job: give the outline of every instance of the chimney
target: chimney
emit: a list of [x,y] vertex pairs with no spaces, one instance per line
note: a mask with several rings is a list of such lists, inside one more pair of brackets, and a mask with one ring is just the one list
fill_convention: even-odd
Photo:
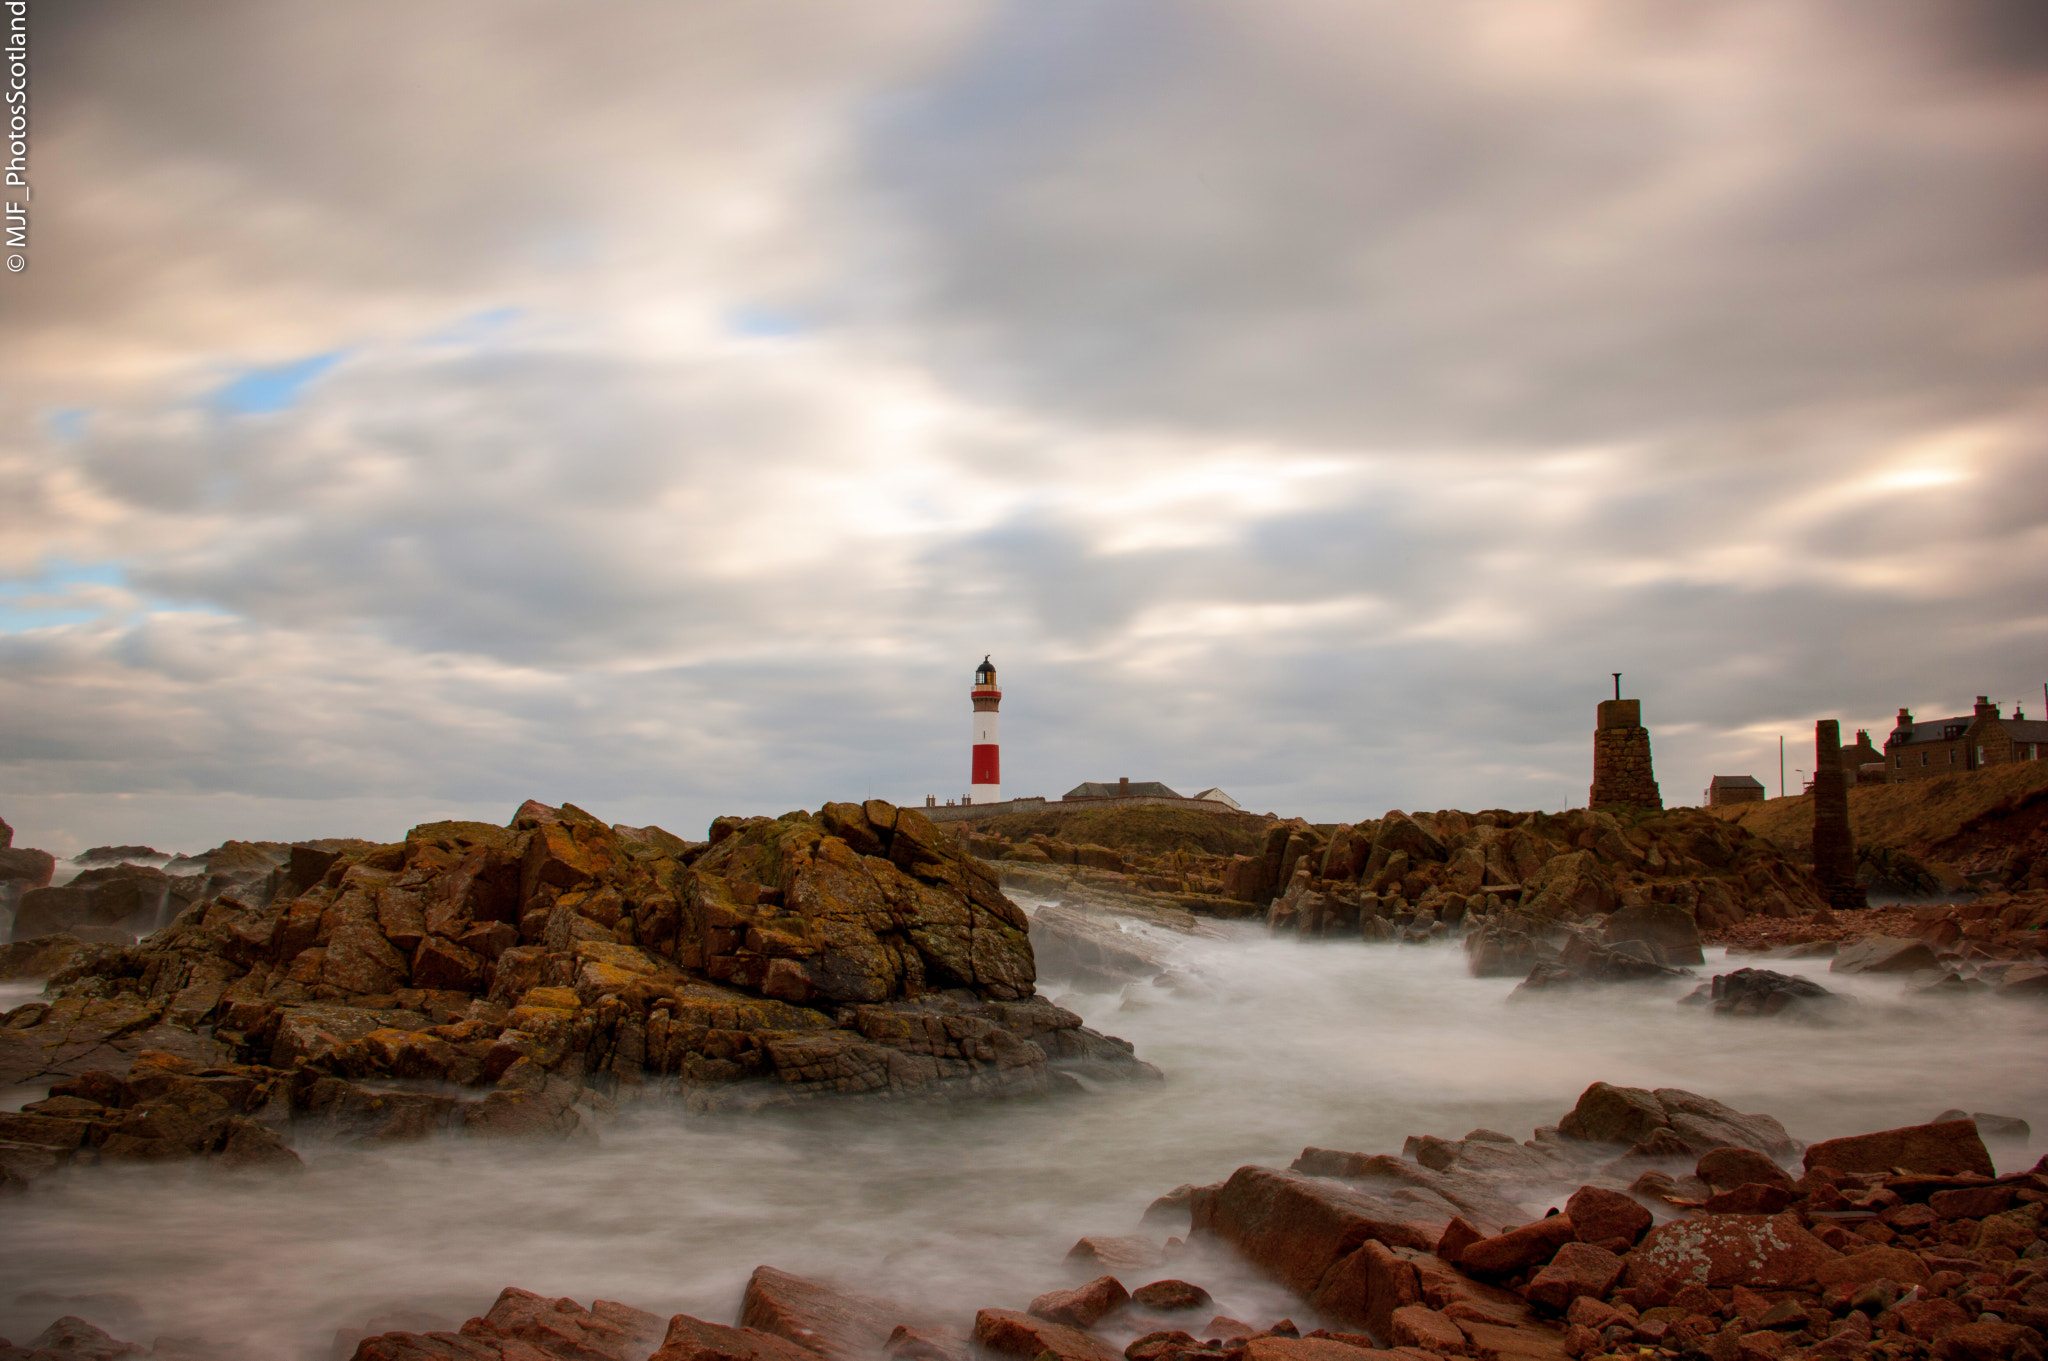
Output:
[[1909,727],[1914,723],[1909,709],[1903,707],[1898,710],[1896,725],[1900,727]]
[[1974,713],[1976,717],[1998,717],[1998,706],[1990,703],[1986,696],[1978,695],[1975,700]]
[[1119,796],[1128,796],[1130,792],[1130,781],[1129,777],[1119,777]]

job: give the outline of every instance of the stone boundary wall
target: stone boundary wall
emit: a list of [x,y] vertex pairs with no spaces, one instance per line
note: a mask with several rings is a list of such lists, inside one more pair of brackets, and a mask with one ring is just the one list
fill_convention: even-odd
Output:
[[1008,800],[998,803],[939,806],[908,805],[936,822],[973,821],[1015,813],[1072,812],[1090,809],[1158,805],[1190,808],[1208,811],[1243,812],[1216,801],[1148,795],[1134,795],[1061,800],[1034,798]]

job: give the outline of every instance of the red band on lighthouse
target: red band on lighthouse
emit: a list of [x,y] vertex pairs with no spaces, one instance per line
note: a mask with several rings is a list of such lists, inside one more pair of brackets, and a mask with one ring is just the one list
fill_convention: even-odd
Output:
[[972,783],[978,795],[982,786],[995,787],[1000,786],[1000,775],[999,746],[995,744],[976,744],[972,750]]

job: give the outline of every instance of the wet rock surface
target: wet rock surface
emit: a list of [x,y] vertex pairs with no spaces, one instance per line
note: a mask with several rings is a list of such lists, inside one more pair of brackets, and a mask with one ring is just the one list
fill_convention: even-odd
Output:
[[[573,1136],[630,1094],[678,1094],[696,1109],[751,1109],[824,1098],[949,1100],[1042,1095],[1091,1081],[1157,1077],[1126,1043],[1084,1028],[1077,1017],[1039,997],[1026,917],[999,890],[993,872],[917,813],[873,801],[768,819],[720,819],[707,843],[687,843],[656,829],[612,828],[576,809],[526,804],[511,825],[431,823],[391,846],[231,847],[206,874],[214,892],[138,945],[97,945],[59,936],[16,943],[10,966],[55,965],[45,996],[0,1020],[0,1084],[130,1081],[139,1060],[203,1085],[260,1088],[272,1134],[382,1140],[437,1134]],[[215,1142],[168,1135],[159,1154],[227,1152]],[[80,1138],[69,1157],[88,1159],[126,1146]],[[105,883],[156,883],[119,865]],[[254,1135],[238,1126],[233,1147],[253,1160]]]

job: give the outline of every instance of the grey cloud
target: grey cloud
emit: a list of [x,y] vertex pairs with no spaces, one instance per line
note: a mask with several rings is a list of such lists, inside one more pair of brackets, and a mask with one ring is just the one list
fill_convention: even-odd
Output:
[[[0,733],[13,823],[103,842],[399,829],[443,810],[497,818],[532,794],[677,828],[856,793],[957,796],[965,779],[965,670],[986,651],[1005,669],[1006,785],[1027,794],[1120,774],[1226,787],[1253,805],[1329,819],[1405,806],[1554,805],[1584,797],[1592,707],[1616,668],[1649,706],[1667,798],[1689,799],[1713,772],[1763,769],[1771,723],[1795,739],[1816,713],[1878,723],[1895,708],[2029,694],[2042,652],[2043,395],[2041,102],[2025,15],[2007,5],[1875,5],[1853,25],[1822,4],[1570,8],[1583,23],[1506,41],[1486,25],[1566,15],[1568,6],[1275,4],[1236,10],[1134,2],[1090,7],[879,7],[552,10],[84,5],[53,11],[46,61],[47,247],[0,344],[32,382],[0,399],[4,562],[124,560],[137,593],[214,610],[0,636]],[[290,411],[231,417],[206,398],[242,365],[347,349]],[[818,325],[779,349],[704,336],[702,316],[769,298]],[[1231,456],[1249,487],[1179,508],[1146,497]],[[435,346],[407,339],[508,301],[529,310],[500,336]],[[1952,482],[1875,493],[1858,482],[1912,455]],[[40,431],[54,404],[96,408],[76,442]],[[1976,427],[1981,447],[1926,453]]]
[[[2048,273],[2047,190],[2018,167],[2048,151],[2037,87],[1961,88],[1922,60],[1911,25],[1868,23],[1829,5],[1734,5],[1683,33],[1631,32],[1614,5],[1579,7],[1595,31],[1569,75],[1478,56],[1474,33],[1517,6],[1353,6],[1279,5],[1254,12],[1140,4],[1089,11],[1102,29],[1076,35],[1070,15],[1013,3],[980,48],[874,141],[874,171],[926,268],[903,283],[904,322],[934,365],[982,391],[1109,420],[1174,421],[1353,444],[1566,441],[1751,426],[1775,414],[1880,404],[1933,420],[2037,391],[2047,329],[2038,319],[1999,321],[2014,282]],[[984,110],[982,86],[1019,66],[1039,96]],[[1168,36],[1143,45],[1118,43],[1137,9]],[[1321,25],[1289,36],[1290,14]]]

